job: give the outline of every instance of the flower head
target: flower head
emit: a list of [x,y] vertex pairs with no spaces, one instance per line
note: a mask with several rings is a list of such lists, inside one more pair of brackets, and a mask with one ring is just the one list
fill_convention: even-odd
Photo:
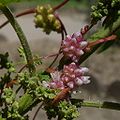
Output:
[[64,66],[63,70],[63,74],[61,75],[61,79],[64,83],[64,85],[71,88],[72,89],[73,89],[82,85],[83,84],[87,84],[91,81],[89,79],[90,77],[89,76],[85,76],[85,74],[89,71],[88,68],[84,67],[81,67],[77,66],[74,62],[68,65],[69,66]]
[[63,54],[67,57],[68,57],[72,59],[72,61],[77,62],[78,62],[78,61],[80,57],[80,56],[84,54],[84,51],[83,51],[88,44],[88,43],[83,37],[80,33],[81,32],[76,32],[78,33],[74,33],[74,34],[70,36],[71,35],[67,35],[66,39],[64,40],[62,44],[62,48]]
[[67,87],[71,89],[75,89],[84,84],[88,84],[90,82],[89,78],[90,78],[89,76],[85,76],[85,74],[89,71],[88,68],[84,67],[81,67],[77,66],[74,62],[68,65],[65,65],[62,71],[56,71],[53,73],[51,73],[52,80],[48,83],[44,81],[43,84],[44,82],[44,86],[54,89],[62,89],[67,88]]

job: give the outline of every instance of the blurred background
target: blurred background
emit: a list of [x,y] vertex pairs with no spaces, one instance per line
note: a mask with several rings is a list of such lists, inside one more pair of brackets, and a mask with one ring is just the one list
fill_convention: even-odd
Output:
[[[106,51],[101,54],[94,54],[81,65],[83,66],[87,66],[90,70],[91,79],[91,83],[88,85],[82,86],[80,89],[81,93],[76,94],[75,97],[83,99],[97,101],[101,100],[101,101],[105,100],[114,101],[120,102],[120,92],[119,94],[120,88],[120,49],[119,44],[116,44],[110,48]],[[43,56],[55,53],[59,50],[59,48],[61,40],[61,35],[52,32],[50,35],[45,35],[47,34],[43,33],[41,29],[36,29],[33,20],[34,22],[34,14],[30,14],[32,15],[27,15],[19,18],[17,19],[22,28],[26,35],[29,42],[31,48],[34,54],[38,54],[39,56]],[[68,34],[72,34],[74,32],[80,31],[80,30],[84,25],[89,24],[90,20],[90,13],[91,9],[90,7],[91,5],[96,3],[96,0],[70,0],[70,2],[60,9],[58,12],[68,32]],[[14,31],[10,25],[11,24],[7,24],[4,28],[0,29],[0,53],[2,53],[9,52],[11,60],[13,60],[17,65],[20,60],[17,49],[20,45],[19,41]],[[77,119],[80,120],[114,120],[112,119],[119,120],[120,118],[120,112],[111,110],[107,110],[91,108],[81,108],[80,111],[80,118]],[[32,2],[17,3],[13,5],[10,5],[11,10],[15,12],[15,14],[30,8],[36,7],[39,4],[43,5],[44,4],[50,4],[54,6],[58,5],[62,0],[34,0],[36,1]],[[37,120],[47,120],[45,113],[41,110],[38,115],[36,119]],[[50,61],[44,61],[41,69],[47,67],[49,64],[53,59],[48,60]],[[1,13],[0,18],[0,24],[2,24],[5,20],[6,22],[6,18]],[[99,24],[95,26],[92,30],[90,34],[94,33],[99,27],[100,23]],[[33,116],[37,108],[37,107],[33,109],[33,111],[29,113],[32,119]],[[18,68],[19,70],[19,65]]]

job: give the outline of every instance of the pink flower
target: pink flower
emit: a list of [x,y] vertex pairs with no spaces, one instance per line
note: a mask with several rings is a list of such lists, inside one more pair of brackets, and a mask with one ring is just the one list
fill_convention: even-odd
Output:
[[56,71],[53,73],[51,73],[51,78],[53,79],[49,82],[47,82],[43,81],[43,85],[46,87],[48,87],[52,89],[63,89],[68,87],[73,90],[84,84],[88,84],[90,82],[89,78],[91,77],[84,75],[89,71],[88,68],[84,67],[81,67],[77,66],[74,62],[68,65],[65,65],[62,71]]
[[80,57],[80,56],[84,54],[84,50],[83,52],[84,48],[88,45],[88,43],[83,37],[80,33],[81,32],[76,32],[78,33],[74,33],[74,34],[70,36],[71,35],[67,35],[66,39],[63,41],[62,45],[62,49],[63,53],[66,57],[70,57],[74,62],[78,62],[78,61]]
[[61,72],[57,71],[54,72],[50,73],[52,80],[49,82],[43,81],[43,86],[48,87],[52,89],[64,89],[65,87],[63,81],[61,81],[60,75],[61,77]]
[[69,66],[64,66],[63,70],[63,74],[61,75],[61,79],[64,83],[64,85],[71,88],[72,89],[73,89],[82,85],[83,84],[87,84],[91,81],[89,79],[90,77],[89,76],[85,76],[85,74],[89,71],[88,68],[84,67],[81,67],[77,66],[74,62],[68,65]]

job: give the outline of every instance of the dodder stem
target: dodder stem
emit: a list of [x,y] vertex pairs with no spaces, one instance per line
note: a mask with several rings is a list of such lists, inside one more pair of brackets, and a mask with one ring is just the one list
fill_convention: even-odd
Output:
[[[29,9],[17,14],[15,17],[17,18],[22,16],[30,14],[35,13],[36,9],[34,8],[30,9]],[[0,24],[0,30],[2,28],[9,23],[9,21],[5,21],[1,26]]]
[[62,3],[52,9],[54,9],[54,11],[60,8],[66,4],[69,0],[64,0]]

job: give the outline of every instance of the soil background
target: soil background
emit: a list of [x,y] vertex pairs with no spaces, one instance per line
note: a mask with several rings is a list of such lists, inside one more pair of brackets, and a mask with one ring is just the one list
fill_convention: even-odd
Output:
[[[93,54],[87,61],[86,60],[82,66],[87,66],[90,70],[91,79],[91,83],[88,85],[80,87],[80,89],[81,93],[76,94],[75,97],[88,100],[100,101],[107,100],[112,101],[116,101],[120,102],[120,52],[120,47],[116,46],[114,46],[109,49],[103,53],[101,54]],[[38,54],[40,56],[48,55],[51,54],[56,53],[59,49],[61,39],[61,35],[52,32],[49,36],[44,33],[39,29],[35,29],[33,19],[33,15],[29,15],[24,17],[18,18],[18,20],[24,31],[28,39],[31,48],[34,54]],[[17,49],[20,45],[19,41],[14,31],[10,25],[9,23],[8,25],[1,29],[0,30],[0,53],[4,53],[8,51],[10,54],[10,58],[17,64],[20,60]],[[63,21],[68,32],[68,34],[72,34],[74,32],[80,31],[81,28],[88,23],[87,21],[88,15],[76,10],[69,10],[67,11],[61,11],[60,14],[61,18]],[[80,120],[120,120],[120,112],[112,110],[107,110],[91,108],[81,108],[80,111],[80,117],[77,119]],[[37,120],[47,120],[47,118],[43,110],[40,110],[40,111],[36,119]],[[48,61],[44,61],[43,63],[43,67],[45,67],[53,60],[51,59]],[[31,120],[35,112],[37,107],[30,112],[29,113],[31,117]],[[0,19],[0,25],[6,19],[1,14]],[[97,28],[96,26],[93,30]]]

